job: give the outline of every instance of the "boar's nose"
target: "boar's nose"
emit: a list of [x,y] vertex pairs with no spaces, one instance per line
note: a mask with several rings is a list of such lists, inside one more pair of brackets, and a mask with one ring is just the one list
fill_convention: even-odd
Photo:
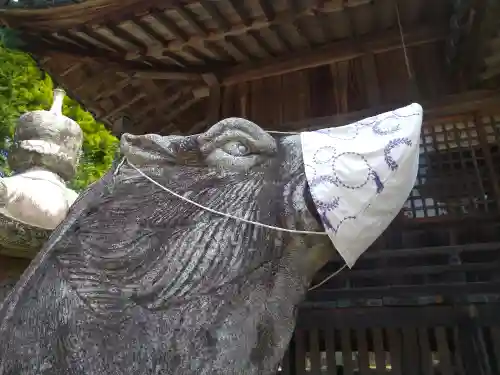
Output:
[[133,163],[142,164],[152,162],[160,162],[174,163],[177,161],[180,150],[186,147],[185,142],[186,137],[180,136],[161,136],[156,134],[132,135],[127,133],[122,135],[120,145],[122,154]]

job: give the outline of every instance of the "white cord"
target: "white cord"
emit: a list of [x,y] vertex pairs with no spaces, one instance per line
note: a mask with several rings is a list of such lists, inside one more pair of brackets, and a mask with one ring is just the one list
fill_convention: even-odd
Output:
[[331,279],[336,276],[347,267],[347,264],[345,264],[338,269],[338,270],[333,273],[317,284],[309,288],[308,291],[311,291],[321,286]]
[[300,133],[297,132],[293,132],[277,131],[272,131],[266,130],[267,133],[272,134],[279,134],[296,135]]
[[253,225],[275,230],[285,232],[300,234],[327,235],[329,235],[325,232],[309,231],[303,231],[283,228],[272,226],[238,217],[230,214],[218,211],[202,205],[183,196],[178,194],[164,186],[160,184],[148,176],[139,169],[128,160],[125,161],[142,176],[152,183],[174,196],[189,203],[209,212],[223,216],[229,218],[242,221]]
[[[209,212],[233,219],[242,221],[253,225],[275,230],[299,234],[328,235],[326,232],[303,231],[288,229],[272,226],[257,222],[245,219],[232,215],[211,209],[174,192],[166,187],[160,184],[148,176],[144,173],[127,159],[124,157],[118,165],[114,175],[116,175],[121,166],[126,162],[143,177],[158,187],[178,198]],[[345,264],[333,273],[317,284],[309,288],[308,292],[318,288],[337,275],[346,268],[347,264]]]

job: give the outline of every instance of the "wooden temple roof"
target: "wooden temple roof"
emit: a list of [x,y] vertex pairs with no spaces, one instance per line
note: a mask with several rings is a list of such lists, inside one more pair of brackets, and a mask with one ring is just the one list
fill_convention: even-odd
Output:
[[[343,61],[351,61],[367,54],[376,55],[378,68],[392,62],[393,52],[401,49],[402,45],[395,0],[218,0],[155,1],[151,0],[90,0],[74,3],[67,1],[28,1],[18,0],[0,10],[0,19],[3,24],[22,32],[28,50],[54,79],[98,118],[114,129],[126,123],[127,131],[137,132],[189,133],[201,130],[206,123],[217,92],[214,87],[225,87]],[[420,46],[442,44],[450,35],[449,19],[453,12],[447,1],[423,0],[398,0],[402,30],[409,53]]]
[[[499,76],[499,36],[492,27],[499,18],[488,1],[399,0],[85,0],[9,0],[0,11],[0,23],[22,32],[26,50],[32,53],[43,69],[99,119],[115,131],[174,133],[191,133],[200,131],[220,115],[221,91],[249,82],[253,83],[299,71],[311,71],[315,68],[345,62],[360,66],[351,70],[362,75],[366,99],[344,111],[362,110],[377,104],[392,104],[398,93],[387,94],[382,103],[370,99],[377,94],[369,91],[376,84],[390,87],[392,82],[383,80],[403,66],[402,33],[411,64],[430,65],[438,64],[424,50],[434,49],[441,60],[460,67],[456,75],[464,75],[477,70],[477,75],[486,80]],[[433,97],[455,92],[451,90],[442,90]],[[313,89],[296,85],[296,92]],[[445,66],[440,70],[456,74]]]

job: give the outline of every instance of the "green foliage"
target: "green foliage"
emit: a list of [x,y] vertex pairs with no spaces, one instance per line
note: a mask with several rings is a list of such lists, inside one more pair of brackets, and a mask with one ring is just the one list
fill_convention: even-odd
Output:
[[[19,116],[28,111],[39,109],[49,109],[52,103],[52,91],[54,86],[50,77],[39,70],[36,64],[28,54],[19,51],[6,48],[2,42],[0,45],[0,150],[6,150],[12,138],[16,122]],[[64,102],[63,113],[77,122],[81,127],[84,134],[83,154],[80,163],[77,175],[70,185],[73,189],[80,190],[101,177],[110,168],[119,141],[107,131],[103,124],[95,121],[90,113],[86,111],[75,101],[67,97]],[[0,168],[8,173],[5,156],[0,154]],[[2,36],[6,35],[2,31]]]

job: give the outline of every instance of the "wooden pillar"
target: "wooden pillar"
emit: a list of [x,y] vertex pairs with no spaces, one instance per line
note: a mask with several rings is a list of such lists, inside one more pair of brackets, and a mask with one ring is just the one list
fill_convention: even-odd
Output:
[[487,351],[484,339],[484,335],[476,315],[476,309],[473,305],[469,307],[469,314],[462,320],[458,323],[457,332],[458,350],[460,350],[461,358],[464,368],[466,374],[483,375],[493,375],[489,360],[489,355]]
[[207,112],[207,124],[209,127],[216,123],[221,117],[221,88],[220,83],[217,77],[213,74],[208,74],[203,76],[204,80],[208,84],[209,88],[209,92]]
[[375,55],[372,53],[368,53],[362,57],[362,63],[364,83],[365,83],[369,106],[372,107],[378,107],[381,103],[381,97],[379,81],[376,66],[375,59]]
[[408,375],[418,375],[422,373],[420,366],[421,366],[420,359],[421,355],[420,352],[420,348],[417,341],[417,333],[416,329],[412,327],[402,329],[402,342],[403,346],[402,351],[402,364],[403,374]]

